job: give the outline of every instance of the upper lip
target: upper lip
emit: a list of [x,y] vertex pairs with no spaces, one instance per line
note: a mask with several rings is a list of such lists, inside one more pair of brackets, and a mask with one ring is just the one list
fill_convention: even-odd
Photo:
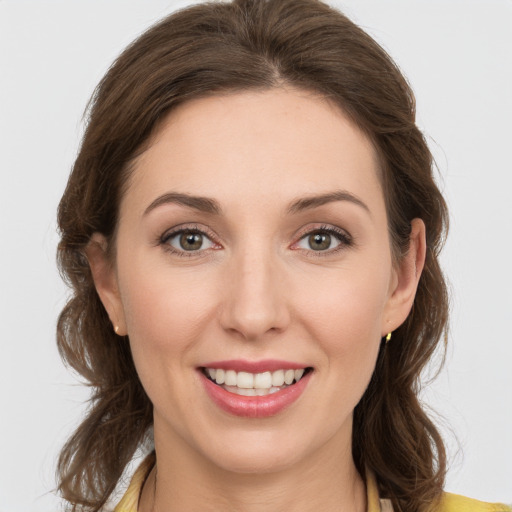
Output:
[[236,360],[228,360],[208,362],[200,366],[203,368],[221,369],[228,370],[233,370],[237,372],[260,373],[267,371],[273,372],[282,369],[299,369],[306,368],[309,366],[302,363],[282,360],[270,359],[255,361],[238,359]]

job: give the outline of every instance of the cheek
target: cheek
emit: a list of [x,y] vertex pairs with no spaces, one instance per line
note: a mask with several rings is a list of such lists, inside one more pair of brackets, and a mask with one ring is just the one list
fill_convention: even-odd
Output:
[[140,374],[146,369],[157,368],[163,364],[166,368],[186,365],[191,347],[201,339],[201,335],[212,315],[212,296],[206,285],[209,281],[195,271],[176,273],[169,265],[161,264],[149,265],[143,262],[131,259],[124,265],[137,271],[123,273],[124,279],[120,284],[123,306],[134,359]]
[[385,277],[369,273],[344,272],[341,276],[332,275],[327,279],[316,283],[316,293],[311,293],[311,286],[308,295],[309,299],[302,304],[302,310],[309,312],[303,316],[309,324],[311,329],[319,331],[317,339],[335,343],[342,350],[345,345],[349,346],[363,344],[367,341],[374,341],[379,339],[384,312],[387,299],[387,281]]
[[200,289],[196,277],[191,273],[187,276],[172,275],[169,269],[156,266],[149,267],[141,266],[122,283],[122,297],[133,360],[142,385],[154,405],[156,411],[183,411],[183,402],[190,401],[193,388],[183,380],[184,370],[189,374],[197,348],[203,338],[212,315],[212,298],[204,286]]
[[339,273],[341,274],[328,280],[317,282],[317,293],[308,295],[314,298],[302,304],[303,312],[302,317],[308,331],[314,338],[324,354],[324,365],[329,368],[329,378],[341,380],[344,385],[336,392],[344,394],[345,401],[355,406],[364,392],[373,372],[380,344],[381,329],[387,296],[387,278],[385,274],[377,272],[355,272]]

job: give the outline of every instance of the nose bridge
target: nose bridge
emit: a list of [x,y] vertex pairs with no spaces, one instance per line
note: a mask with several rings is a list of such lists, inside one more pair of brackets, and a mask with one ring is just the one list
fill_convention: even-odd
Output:
[[227,293],[225,297],[222,319],[224,328],[231,331],[237,331],[244,339],[256,339],[271,331],[280,331],[285,328],[289,318],[285,297],[282,285],[283,278],[278,259],[268,244],[248,244],[233,253],[228,270],[227,281]]

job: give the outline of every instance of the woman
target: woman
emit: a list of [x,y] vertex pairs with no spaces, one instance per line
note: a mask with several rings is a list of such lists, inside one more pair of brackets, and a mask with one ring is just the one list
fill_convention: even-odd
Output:
[[99,510],[111,494],[138,446],[153,432],[154,449],[137,472],[117,511],[230,510],[397,510],[510,510],[503,506],[483,504],[442,493],[446,464],[442,440],[416,397],[419,375],[441,340],[447,321],[447,295],[437,258],[447,226],[446,206],[432,178],[432,157],[414,121],[414,99],[405,80],[382,48],[346,18],[323,4],[308,0],[241,1],[199,5],[170,16],[138,39],[118,59],[97,88],[81,149],[59,208],[59,262],[75,293],[59,318],[58,341],[63,358],[89,381],[96,391],[90,413],[62,451],[59,464],[61,493],[76,509]]

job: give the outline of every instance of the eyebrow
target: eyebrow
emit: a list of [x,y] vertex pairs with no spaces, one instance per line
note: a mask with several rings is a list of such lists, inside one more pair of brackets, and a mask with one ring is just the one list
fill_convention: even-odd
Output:
[[328,193],[301,198],[293,202],[288,209],[288,213],[292,214],[301,212],[302,211],[315,208],[332,202],[343,201],[347,201],[356,205],[364,209],[371,215],[369,207],[360,199],[350,192],[344,190],[340,190]]
[[[216,215],[220,215],[222,210],[218,202],[210,198],[175,192],[169,192],[158,197],[144,210],[144,216],[153,210],[165,204],[176,204],[195,209],[202,212]],[[348,201],[362,208],[371,214],[370,210],[364,202],[348,191],[340,190],[333,192],[301,198],[291,203],[287,210],[289,214],[294,214],[321,206],[332,202],[343,201]]]
[[197,196],[193,196],[185,193],[169,192],[158,197],[146,208],[143,215],[146,215],[153,210],[165,204],[176,204],[191,208],[206,213],[218,215],[221,213],[221,209],[217,201],[209,198]]

